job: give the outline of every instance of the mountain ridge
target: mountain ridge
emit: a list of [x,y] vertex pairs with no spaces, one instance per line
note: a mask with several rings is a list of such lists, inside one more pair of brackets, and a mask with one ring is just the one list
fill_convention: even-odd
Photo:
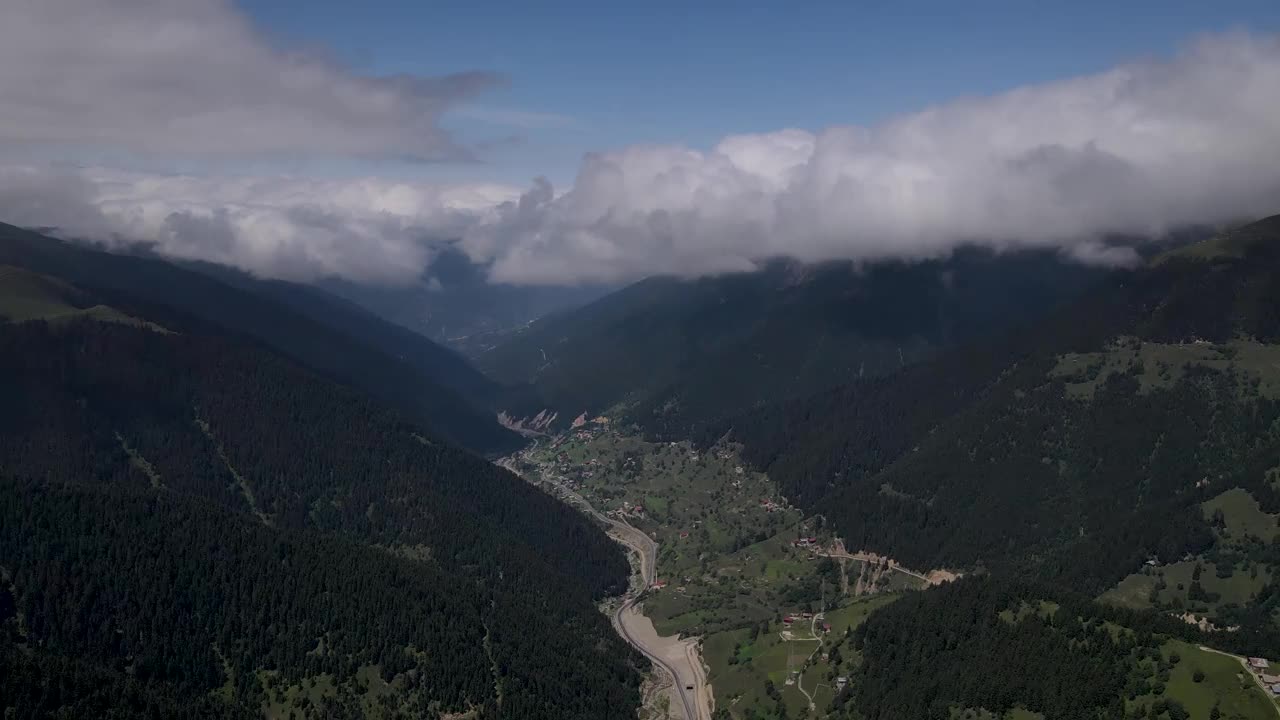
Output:
[[[244,337],[182,314],[167,314],[168,333],[87,317],[0,323],[0,516],[0,541],[5,557],[0,603],[0,686],[25,709],[112,716],[122,695],[167,716],[185,708],[213,718],[313,710],[342,717],[405,717],[475,711],[492,718],[622,718],[637,702],[639,661],[616,637],[594,603],[626,586],[627,565],[619,549],[587,519],[489,462],[452,445],[358,392]],[[59,691],[33,695],[23,679],[46,672]],[[88,303],[101,300],[93,290],[80,289]],[[584,689],[564,678],[593,678]]]
[[[520,445],[519,437],[498,425],[495,414],[484,406],[491,398],[466,399],[452,386],[426,374],[431,365],[416,357],[409,361],[386,354],[385,348],[409,336],[409,346],[423,348],[431,343],[371,315],[356,315],[367,327],[353,334],[349,318],[345,329],[310,308],[302,311],[258,293],[291,287],[238,276],[252,291],[235,287],[205,273],[192,271],[159,259],[109,253],[0,223],[0,262],[63,278],[79,286],[99,293],[107,304],[142,306],[158,318],[179,313],[240,333],[345,382],[353,384],[433,427],[435,431],[483,453],[499,453]],[[466,365],[449,361],[445,364],[475,377],[453,383],[459,387],[480,386],[486,394],[491,386]],[[374,325],[385,340],[379,348],[364,344],[358,335],[370,336]],[[452,359],[454,353],[438,346],[430,354]]]

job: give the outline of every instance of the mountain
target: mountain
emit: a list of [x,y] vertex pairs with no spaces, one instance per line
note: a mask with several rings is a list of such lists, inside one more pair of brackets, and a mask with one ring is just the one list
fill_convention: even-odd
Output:
[[325,290],[353,301],[389,320],[457,350],[470,357],[484,352],[503,341],[506,336],[542,316],[578,307],[605,295],[612,288],[596,285],[572,286],[523,286],[489,282],[486,265],[474,262],[453,245],[446,244],[439,248],[428,269],[418,281],[404,286],[372,286],[336,279],[322,280],[320,284]]
[[387,320],[352,301],[314,286],[270,279],[261,279],[230,267],[206,263],[189,263],[188,267],[258,296],[268,298],[318,324],[324,325],[344,334],[366,347],[408,364],[426,377],[456,393],[485,414],[492,415],[496,402],[500,402],[504,389],[475,368],[460,354],[429,339],[424,335]]
[[[141,298],[126,293],[123,276],[93,288],[25,268],[0,270],[0,430],[0,704],[15,717],[330,717],[625,718],[634,716],[642,661],[616,636],[595,603],[625,588],[629,569],[621,550],[589,519],[505,471],[457,447],[377,401],[206,317],[184,311],[195,302],[242,298],[205,277],[135,258],[114,265],[78,248],[53,245],[43,267],[65,258],[96,264],[67,273],[86,278],[96,266],[146,281]],[[190,282],[178,309],[158,304],[164,278]],[[259,298],[255,307],[270,320],[289,317]]]
[[859,378],[885,375],[931,355],[936,350],[981,338],[1034,317],[1098,279],[1102,271],[1065,261],[1049,251],[997,254],[970,248],[943,260],[857,264],[837,262],[809,265],[776,260],[757,272],[695,279],[651,278],[623,289],[582,308],[543,318],[475,361],[499,382],[532,384],[539,407],[512,408],[522,415],[549,408],[568,418],[624,405],[627,416],[649,431],[670,438],[686,437],[708,422],[789,397],[806,395]]
[[1211,626],[1236,628],[1234,643],[1280,648],[1280,553],[1280,433],[1280,219],[1279,215],[1162,256],[1143,268],[1117,271],[1096,289],[1031,326],[999,340],[949,351],[893,375],[856,382],[823,394],[758,409],[705,430],[704,442],[729,432],[795,503],[824,516],[849,546],[874,550],[913,567],[946,567],[1030,580],[1095,596],[1108,603],[1204,618]]
[[906,596],[874,613],[853,633],[852,644],[861,659],[849,678],[848,689],[835,698],[829,717],[910,720],[967,717],[1189,720],[1195,718],[1250,720],[1274,717],[1275,704],[1242,670],[1240,659],[1202,646],[1208,641],[1237,653],[1266,654],[1275,646],[1252,644],[1233,633],[1207,633],[1177,618],[1115,607],[1042,586],[992,577],[972,577]]
[[178,314],[193,316],[260,342],[340,381],[351,384],[426,425],[436,433],[482,453],[505,451],[519,444],[520,438],[498,425],[492,408],[494,386],[455,354],[337,298],[303,286],[256,279],[230,271],[203,266],[199,272],[153,258],[103,252],[81,245],[61,241],[0,223],[0,263],[56,277],[99,295],[109,305],[118,297],[152,305],[148,312],[157,317]]

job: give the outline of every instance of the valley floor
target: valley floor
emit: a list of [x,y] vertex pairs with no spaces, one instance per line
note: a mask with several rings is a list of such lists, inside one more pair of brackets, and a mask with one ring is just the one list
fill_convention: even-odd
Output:
[[875,609],[893,600],[899,591],[925,586],[936,579],[869,553],[850,553],[819,526],[788,505],[764,475],[747,471],[731,446],[700,453],[685,443],[651,443],[613,430],[604,422],[595,422],[539,443],[500,463],[601,521],[616,539],[631,548],[636,573],[630,593],[608,609],[620,634],[644,653],[664,675],[672,676],[665,716],[649,706],[650,717],[676,717],[691,720],[774,716],[778,711],[823,718],[857,656],[849,646],[848,632]]

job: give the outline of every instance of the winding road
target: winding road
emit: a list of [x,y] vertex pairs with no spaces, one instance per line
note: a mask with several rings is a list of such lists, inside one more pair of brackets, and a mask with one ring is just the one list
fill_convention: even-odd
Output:
[[[662,642],[650,622],[637,608],[647,589],[655,582],[658,543],[646,534],[623,520],[604,515],[579,494],[561,484],[548,480],[566,502],[574,505],[607,526],[612,537],[635,552],[638,557],[640,584],[628,592],[610,619],[616,632],[671,678],[675,695],[679,700],[685,720],[710,720],[712,700],[710,688],[695,644],[690,641],[679,641],[679,655],[674,658],[666,652],[671,650],[672,640]],[[515,472],[511,464],[498,462],[504,467]]]
[[682,652],[688,667],[679,667],[663,654],[661,648],[655,646],[657,634],[642,633],[636,625],[647,621],[637,607],[645,592],[655,581],[658,544],[646,534],[623,520],[612,518],[601,513],[577,493],[561,488],[562,492],[589,513],[609,527],[611,536],[634,551],[639,559],[641,586],[629,592],[612,615],[612,624],[621,637],[647,657],[651,662],[671,677],[674,693],[679,698],[685,720],[709,720],[709,713],[702,714],[702,696],[709,695],[700,666],[700,660],[688,647]]

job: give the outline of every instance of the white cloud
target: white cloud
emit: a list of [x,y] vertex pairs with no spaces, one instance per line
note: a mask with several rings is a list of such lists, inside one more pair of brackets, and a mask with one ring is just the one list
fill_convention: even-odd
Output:
[[762,258],[784,255],[805,260],[932,256],[969,241],[999,247],[1060,246],[1074,256],[1105,262],[1130,255],[1104,250],[1098,239],[1108,233],[1155,234],[1183,224],[1221,221],[1280,212],[1280,45],[1274,37],[1232,35],[1205,39],[1171,61],[1130,64],[1105,73],[945,104],[873,127],[834,127],[815,134],[797,130],[727,138],[708,153],[681,147],[635,147],[587,156],[571,190],[558,196],[544,180],[467,231],[466,244],[475,256],[495,258],[492,277],[503,282],[549,283],[628,279],[659,273],[688,275],[746,269]]
[[417,281],[432,256],[432,242],[458,236],[480,211],[517,196],[519,190],[499,185],[438,185],[377,179],[325,180],[286,177],[254,178],[143,175],[103,169],[58,172],[44,168],[0,168],[0,217],[11,223],[35,227],[56,227],[59,235],[89,239],[111,246],[148,241],[162,254],[179,259],[204,260],[238,267],[263,276],[300,280],[334,276],[370,284]]
[[746,270],[765,257],[788,256],[803,260],[934,256],[967,241],[998,247],[1052,246],[1091,262],[1119,262],[1133,255],[1100,240],[1107,233],[1154,234],[1176,227],[1280,212],[1280,44],[1275,37],[1236,35],[1208,38],[1170,61],[1136,63],[1095,75],[952,102],[873,126],[726,137],[709,152],[676,146],[638,146],[587,155],[572,187],[560,193],[540,179],[523,194],[502,185],[402,182],[386,179],[321,179],[140,174],[105,168],[54,170],[41,162],[51,157],[100,157],[99,151],[146,156],[153,167],[181,158],[229,168],[246,159],[268,168],[276,158],[330,156],[426,160],[466,155],[437,125],[442,112],[460,110],[477,121],[534,127],[561,124],[566,118],[472,105],[470,95],[496,82],[492,76],[373,77],[313,55],[284,52],[265,40],[230,0],[0,0],[0,155],[23,158],[23,166],[0,167],[0,219],[111,243],[146,241],[170,256],[228,263],[267,276],[301,279],[335,275],[359,282],[397,282],[420,278],[432,254],[424,238],[460,237],[473,260],[489,262],[495,281],[553,284],[623,281],[659,273],[688,275]]
[[446,108],[498,82],[494,76],[480,72],[440,77],[364,75],[317,55],[283,51],[271,45],[229,0],[0,0],[0,144],[76,146],[146,154],[223,155],[246,156],[315,154],[429,160],[466,155],[436,124]]

